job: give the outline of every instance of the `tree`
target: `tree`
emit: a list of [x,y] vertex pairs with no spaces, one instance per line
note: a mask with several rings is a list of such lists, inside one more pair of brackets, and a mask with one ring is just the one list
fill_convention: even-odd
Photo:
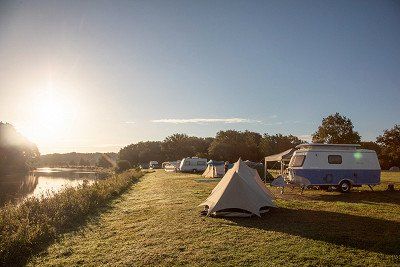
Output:
[[400,166],[400,125],[396,125],[391,129],[385,130],[383,135],[377,136],[377,144],[381,147],[381,151],[380,156],[381,166],[383,169],[387,169],[393,166]]
[[40,154],[38,149],[35,144],[29,141],[19,133],[15,129],[11,124],[0,122],[0,174],[5,174],[13,172],[18,172],[27,171],[33,167],[37,162],[39,158]]
[[104,168],[111,168],[113,166],[111,162],[105,157],[107,156],[101,155],[98,160],[96,164],[98,166]]
[[318,129],[312,136],[312,141],[316,143],[341,144],[351,144],[360,143],[361,138],[358,132],[354,131],[354,127],[350,119],[344,116],[342,116],[338,113],[333,114],[335,115],[330,115],[322,120],[322,125],[318,127]]
[[378,143],[371,141],[361,141],[360,144],[362,149],[374,150],[379,156],[381,152],[381,147]]
[[79,163],[78,165],[81,166],[90,166],[90,162],[82,158],[80,158]]
[[136,144],[132,144],[127,146],[123,148],[119,151],[118,156],[119,160],[128,160],[132,166],[134,166],[143,163],[147,163],[152,160],[158,161],[160,162],[164,161],[165,157],[162,152],[161,147],[161,142],[157,141],[149,141],[147,142],[140,142]]
[[125,160],[119,160],[117,163],[117,167],[116,171],[119,173],[123,172],[124,171],[129,170],[131,167],[131,165],[129,161]]
[[208,150],[209,154],[213,159],[233,162],[238,160],[240,157],[244,160],[258,161],[262,159],[259,147],[262,136],[258,133],[248,131],[242,132],[234,130],[228,130],[226,131],[219,131],[214,139],[211,144]]
[[169,136],[162,142],[161,147],[162,151],[165,156],[166,160],[172,161],[174,160],[181,159],[185,157],[196,156],[203,157],[207,157],[208,148],[214,138],[202,138],[191,136],[184,134],[174,134]]
[[292,135],[284,135],[280,134],[272,135],[264,134],[260,145],[261,151],[263,156],[267,156],[276,154],[295,147],[300,144],[304,143],[306,143],[297,137]]

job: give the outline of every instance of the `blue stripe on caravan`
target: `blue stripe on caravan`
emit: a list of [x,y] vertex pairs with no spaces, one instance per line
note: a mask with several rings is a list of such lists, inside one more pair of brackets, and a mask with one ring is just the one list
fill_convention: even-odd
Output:
[[312,184],[319,185],[335,185],[341,183],[339,182],[345,179],[350,180],[356,185],[374,185],[380,183],[380,170],[374,170],[352,169],[293,169],[294,174],[308,179]]

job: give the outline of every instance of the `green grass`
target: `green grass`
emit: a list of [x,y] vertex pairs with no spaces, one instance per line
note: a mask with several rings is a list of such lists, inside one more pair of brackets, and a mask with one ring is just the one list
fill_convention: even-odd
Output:
[[0,209],[0,265],[8,265],[12,266],[24,264],[28,257],[41,249],[56,238],[60,234],[67,232],[84,222],[88,215],[95,214],[101,208],[107,205],[110,200],[117,197],[130,187],[143,173],[134,170],[102,180],[90,185],[86,184],[73,188],[68,188],[58,193],[51,197],[42,199],[30,198],[19,205],[13,204],[8,204]]
[[242,265],[275,266],[279,265],[290,266],[306,265],[333,266],[343,265],[364,266],[400,266],[400,195],[399,191],[393,193],[384,191],[388,182],[400,182],[400,173],[383,173],[383,184],[371,192],[369,188],[362,188],[345,195],[338,193],[313,190],[307,190],[301,196],[299,190],[289,191],[280,196],[278,189],[272,189],[277,198],[278,207],[262,217],[231,219],[203,217],[199,215],[201,208],[197,207],[208,195],[217,182],[195,182],[201,176],[158,171],[147,175],[143,178],[121,197],[112,202],[111,207],[78,230],[65,234],[43,252],[30,261],[30,266],[77,265],[143,266],[164,265],[194,265],[198,266],[223,265],[233,266]]

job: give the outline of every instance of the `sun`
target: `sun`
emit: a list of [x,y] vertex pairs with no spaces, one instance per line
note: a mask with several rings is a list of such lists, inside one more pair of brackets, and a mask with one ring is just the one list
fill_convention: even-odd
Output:
[[39,144],[49,144],[67,135],[76,119],[77,113],[77,106],[67,94],[51,86],[43,90],[36,90],[34,95],[30,102],[32,103],[29,109],[30,112],[29,117],[29,121],[24,130],[32,141]]

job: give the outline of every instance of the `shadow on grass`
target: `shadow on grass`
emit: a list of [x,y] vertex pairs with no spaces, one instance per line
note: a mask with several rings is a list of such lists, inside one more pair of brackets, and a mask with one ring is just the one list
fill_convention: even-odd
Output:
[[229,220],[240,226],[284,233],[314,240],[324,241],[332,244],[360,249],[392,255],[398,255],[400,252],[400,223],[392,221],[353,215],[324,211],[319,211],[300,209],[277,208],[272,210],[260,218],[230,218]]
[[392,192],[388,191],[362,191],[358,192],[352,191],[351,193],[345,194],[337,194],[333,195],[331,194],[317,195],[313,195],[307,196],[308,199],[313,200],[331,202],[336,202],[338,201],[354,203],[379,203],[396,204],[400,204],[400,191],[396,191]]

